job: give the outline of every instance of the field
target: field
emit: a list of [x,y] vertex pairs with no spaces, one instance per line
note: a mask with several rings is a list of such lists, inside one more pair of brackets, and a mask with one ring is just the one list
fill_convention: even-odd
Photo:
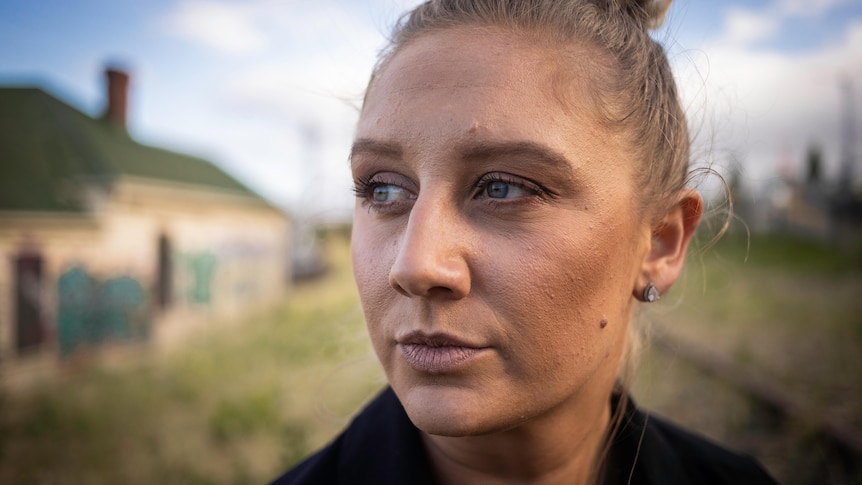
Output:
[[653,328],[673,336],[676,346],[694,346],[730,357],[743,378],[750,378],[781,391],[801,412],[787,420],[721,379],[711,377],[672,350],[647,343],[634,393],[643,405],[735,448],[756,455],[783,484],[861,483],[859,455],[851,458],[856,461],[848,475],[833,444],[821,437],[818,427],[829,422],[859,440],[862,432],[862,300],[862,269],[859,253],[811,243],[765,236],[753,237],[748,248],[744,238],[731,236],[700,258],[690,258],[685,278],[671,294],[641,319],[648,335]]
[[[322,445],[344,426],[358,407],[385,384],[367,340],[351,276],[346,241],[332,236],[328,242],[332,270],[322,279],[298,285],[288,301],[245,322],[200,335],[190,345],[165,353],[143,348],[116,365],[69,369],[62,377],[17,394],[0,394],[0,483],[67,484],[139,483],[184,484],[263,484],[310,451]],[[862,269],[858,256],[818,245],[772,238],[752,238],[750,252],[741,238],[730,237],[702,255],[692,255],[684,280],[666,297],[637,318],[646,333],[662,331],[680,342],[695,343],[732,357],[736,364],[804,400],[809,415],[786,421],[753,403],[735,388],[709,376],[670,350],[647,342],[633,393],[640,404],[744,451],[757,455],[783,483],[859,483],[860,476],[844,476],[832,463],[827,445],[815,435],[812,423],[824,417],[845,424],[848,430],[862,431],[862,372],[859,365],[862,345]]]

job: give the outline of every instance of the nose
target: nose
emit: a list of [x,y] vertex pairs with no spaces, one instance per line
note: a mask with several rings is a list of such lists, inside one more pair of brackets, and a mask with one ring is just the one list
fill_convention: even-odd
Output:
[[459,299],[468,295],[471,288],[471,277],[467,258],[468,246],[467,229],[459,221],[457,211],[442,204],[427,199],[416,201],[411,211],[405,231],[402,236],[396,258],[390,270],[389,281],[391,286],[400,293],[409,297],[415,297],[449,299]]

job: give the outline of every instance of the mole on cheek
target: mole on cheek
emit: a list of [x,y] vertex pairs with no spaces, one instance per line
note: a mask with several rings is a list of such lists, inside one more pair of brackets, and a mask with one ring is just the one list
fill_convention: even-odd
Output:
[[480,127],[480,125],[478,121],[474,121],[469,129],[469,133],[474,133],[478,131]]
[[607,318],[603,317],[600,322],[600,328],[604,328],[607,326],[608,322]]

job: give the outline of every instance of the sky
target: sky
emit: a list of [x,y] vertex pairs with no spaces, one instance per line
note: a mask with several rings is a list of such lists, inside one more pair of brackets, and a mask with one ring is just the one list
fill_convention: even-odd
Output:
[[[88,114],[98,117],[104,108],[104,66],[121,66],[132,74],[128,130],[138,141],[207,158],[277,204],[295,213],[337,218],[349,214],[353,205],[347,157],[362,94],[379,50],[384,46],[387,33],[401,12],[419,2],[410,0],[21,0],[0,0],[0,85],[38,85]],[[842,117],[854,112],[857,159],[862,155],[862,0],[674,0],[663,27],[652,35],[668,52],[695,137],[694,163],[711,165],[726,173],[739,166],[745,184],[755,191],[779,177],[801,175],[806,154],[813,144],[823,149],[826,178],[837,178],[842,154]],[[851,98],[842,94],[842,81],[853,86]],[[856,175],[862,175],[862,163],[857,162]]]

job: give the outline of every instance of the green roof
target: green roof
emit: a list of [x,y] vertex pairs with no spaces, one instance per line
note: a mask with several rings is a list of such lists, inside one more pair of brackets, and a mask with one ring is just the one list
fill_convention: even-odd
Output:
[[39,88],[29,87],[0,87],[0,211],[47,211],[76,212],[86,210],[79,194],[82,184],[107,189],[118,177],[129,176],[194,185],[251,197],[265,202],[260,196],[211,163],[205,160],[141,144],[132,139],[124,129],[106,120],[92,118]]

